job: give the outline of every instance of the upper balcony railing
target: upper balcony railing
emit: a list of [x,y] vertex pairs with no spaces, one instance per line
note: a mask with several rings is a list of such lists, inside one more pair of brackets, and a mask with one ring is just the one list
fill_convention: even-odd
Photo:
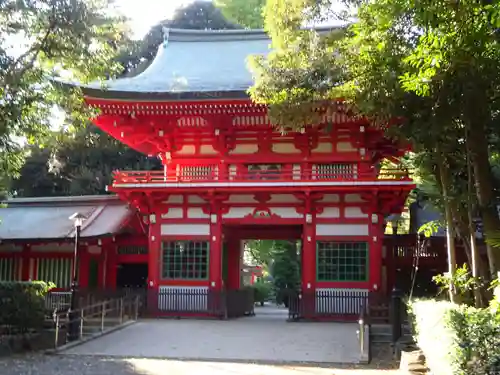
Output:
[[287,170],[274,171],[269,170],[265,171],[247,171],[235,173],[218,171],[217,167],[213,169],[206,169],[194,172],[192,170],[187,173],[166,173],[162,171],[115,171],[113,177],[114,177],[113,186],[119,186],[125,184],[147,184],[170,183],[228,183],[277,182],[309,182],[313,185],[318,182],[333,181],[361,181],[377,183],[383,181],[412,181],[408,171],[399,169],[384,169],[380,171],[364,173],[350,170],[342,171],[334,171],[326,172],[315,169]]

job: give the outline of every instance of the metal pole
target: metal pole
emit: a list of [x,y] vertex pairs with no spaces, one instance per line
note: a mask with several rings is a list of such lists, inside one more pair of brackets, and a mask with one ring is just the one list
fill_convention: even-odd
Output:
[[104,330],[105,322],[104,324],[105,319],[106,307],[106,302],[102,302],[101,309],[101,332],[105,331]]
[[71,290],[71,294],[70,309],[68,315],[69,318],[68,333],[67,337],[69,342],[73,341],[78,340],[79,334],[79,321],[76,310],[77,304],[78,280],[79,240],[80,235],[81,225],[76,225],[75,238],[75,243],[73,257],[73,266]]
[[360,319],[359,322],[359,331],[360,351],[361,355],[363,355],[364,349],[364,345],[365,339],[364,335],[365,335],[364,323],[363,319]]
[[60,321],[60,317],[58,313],[56,316],[56,318],[55,337],[55,347],[57,350],[59,339],[59,333]]
[[139,312],[139,298],[141,298],[137,295],[135,298],[135,320],[138,320]]
[[392,342],[394,346],[402,336],[402,316],[401,318],[402,310],[402,300],[401,291],[395,287],[393,288],[391,299],[391,315],[392,337]]

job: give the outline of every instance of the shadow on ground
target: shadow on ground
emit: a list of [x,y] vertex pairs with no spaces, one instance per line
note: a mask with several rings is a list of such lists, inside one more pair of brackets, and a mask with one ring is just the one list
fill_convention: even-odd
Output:
[[299,363],[288,364],[284,363],[255,363],[228,361],[196,361],[176,359],[114,358],[94,356],[74,355],[21,355],[0,359],[0,375],[167,375],[192,375],[208,373],[216,375],[344,375],[380,375],[397,374],[389,350],[374,347],[376,356],[370,365],[366,366],[356,365],[315,364]]

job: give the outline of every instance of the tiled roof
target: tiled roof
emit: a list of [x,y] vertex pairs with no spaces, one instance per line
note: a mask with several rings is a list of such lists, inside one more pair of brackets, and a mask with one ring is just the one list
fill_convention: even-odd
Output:
[[86,218],[81,229],[82,238],[99,237],[114,234],[120,230],[129,216],[133,214],[133,210],[129,209],[128,205],[122,202],[115,196],[84,196],[82,197],[53,197],[31,198],[20,198],[8,200],[6,208],[0,208],[0,241],[25,240],[39,240],[48,239],[53,240],[74,237],[75,231],[73,222],[68,218],[76,212],[83,214]]
[[[195,93],[199,93],[206,99],[221,93],[232,93],[233,97],[246,97],[246,91],[253,83],[253,77],[247,66],[248,58],[253,55],[267,55],[270,50],[270,39],[263,30],[188,30],[170,29],[164,43],[159,46],[157,56],[148,68],[138,76],[106,81],[102,83],[93,83],[83,88],[86,94],[93,97],[106,97],[120,99],[131,99],[134,95],[144,97],[144,93],[151,98],[159,98],[166,95],[171,99],[182,99]],[[317,29],[318,32],[331,31],[332,27]]]

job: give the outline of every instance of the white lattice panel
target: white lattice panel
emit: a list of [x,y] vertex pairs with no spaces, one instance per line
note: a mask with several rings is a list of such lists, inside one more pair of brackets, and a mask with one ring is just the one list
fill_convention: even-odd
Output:
[[178,311],[201,312],[207,311],[208,303],[208,287],[194,287],[172,286],[159,286],[158,305],[158,309],[161,311]]
[[316,313],[331,314],[359,314],[363,305],[363,302],[367,300],[368,296],[368,290],[364,289],[331,288],[320,288],[316,290]]

